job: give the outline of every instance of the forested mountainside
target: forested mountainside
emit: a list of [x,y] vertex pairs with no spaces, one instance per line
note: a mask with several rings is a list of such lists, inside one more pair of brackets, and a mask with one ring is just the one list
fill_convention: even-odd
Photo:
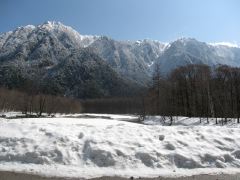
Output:
[[177,67],[192,64],[204,64],[212,66],[216,66],[220,64],[224,64],[232,66],[240,66],[240,48],[221,45],[216,45],[198,41],[190,38],[182,38],[169,43],[162,43],[158,41],[150,40],[126,41],[117,41],[105,36],[96,36],[82,35],[72,28],[59,22],[47,22],[37,26],[29,25],[20,27],[12,31],[4,33],[0,35],[0,81],[1,85],[9,88],[18,88],[26,89],[30,84],[35,86],[40,91],[44,93],[57,94],[81,98],[91,98],[121,96],[130,96],[149,86],[151,83],[153,71],[157,64],[160,66],[162,74],[165,75],[169,73]]

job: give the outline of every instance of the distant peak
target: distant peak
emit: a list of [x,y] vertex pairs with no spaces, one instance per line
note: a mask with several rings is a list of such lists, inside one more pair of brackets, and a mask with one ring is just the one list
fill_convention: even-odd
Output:
[[58,21],[47,21],[42,24],[38,26],[43,27],[54,28],[61,27],[68,27],[66,26],[60,22]]
[[208,43],[209,45],[216,46],[224,46],[234,48],[239,48],[240,47],[237,43],[225,42],[219,42],[215,43]]
[[181,37],[179,38],[175,41],[183,42],[194,41],[198,41],[194,38],[185,37]]
[[77,36],[81,36],[80,35],[76,30],[69,26],[65,25],[62,23],[58,21],[46,21],[46,22],[37,26],[38,27],[42,29],[44,29],[50,31],[54,31],[58,32],[58,31],[62,32],[66,32],[74,34],[75,37],[78,38]]
[[34,29],[36,27],[33,25],[26,25],[25,28]]
[[47,21],[42,24],[44,25],[64,25],[59,21]]
[[164,45],[168,43],[166,43],[156,40],[148,39],[144,39],[142,40],[137,40],[136,39],[135,44],[141,45],[142,44],[150,44],[155,43]]
[[35,28],[35,26],[33,25],[27,25],[25,26],[21,26],[16,28],[14,31],[21,30],[27,30],[25,29],[30,30],[36,29]]

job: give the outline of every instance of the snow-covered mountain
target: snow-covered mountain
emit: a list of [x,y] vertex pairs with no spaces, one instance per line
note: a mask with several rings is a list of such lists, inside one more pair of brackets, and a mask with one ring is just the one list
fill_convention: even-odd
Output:
[[83,98],[87,97],[92,98],[107,96],[117,96],[127,94],[132,91],[134,92],[134,82],[130,82],[130,80],[126,80],[113,70],[109,64],[87,47],[100,37],[96,36],[83,36],[73,29],[58,22],[47,22],[43,24],[36,26],[29,25],[24,27],[20,27],[13,31],[5,33],[0,36],[0,85],[6,86],[12,88],[17,87],[21,88],[30,82],[38,85],[46,92],[52,94],[61,94]]
[[57,61],[71,54],[71,50],[89,46],[94,40],[98,38],[97,36],[82,36],[76,31],[70,27],[64,25],[59,22],[47,22],[37,26],[29,25],[22,27],[20,27],[12,31],[5,33],[0,36],[0,57],[1,61],[19,59],[27,61],[35,61],[33,60],[42,61],[46,59],[50,61]]
[[144,83],[148,82],[151,77],[151,68],[153,64],[159,57],[162,53],[166,45],[157,41],[148,40],[136,41],[117,41],[107,37],[101,37],[89,46],[94,49],[94,52],[107,61],[111,66],[115,70],[122,75],[128,77],[133,80]]
[[[191,38],[181,38],[169,43],[162,43],[158,41],[151,40],[125,41],[118,41],[105,36],[96,36],[82,35],[72,28],[59,22],[51,22],[49,21],[38,26],[29,25],[20,27],[12,31],[0,34],[0,67],[11,67],[17,67],[23,71],[27,69],[41,71],[45,72],[44,76],[49,76],[53,74],[60,74],[52,71],[60,70],[59,66],[65,64],[70,59],[77,63],[81,63],[84,57],[92,60],[105,62],[96,64],[87,63],[92,71],[87,73],[94,73],[97,67],[103,71],[107,68],[118,77],[127,82],[134,83],[143,86],[147,85],[150,81],[155,64],[159,63],[162,69],[160,70],[165,74],[171,72],[174,68],[188,64],[206,64],[212,66],[220,64],[225,64],[233,66],[240,66],[240,47],[226,43],[209,43],[201,42]],[[86,77],[97,77],[90,74]],[[85,51],[84,56],[78,55]],[[0,74],[4,74],[4,72],[0,70]],[[89,57],[85,53],[90,53]],[[77,75],[82,77],[82,74]],[[23,79],[27,77],[23,76]],[[84,77],[82,80],[85,81]]]
[[92,36],[82,35],[70,27],[66,26],[59,22],[47,22],[37,26],[29,25],[17,28],[18,29],[0,35],[0,62],[18,60],[33,64],[44,66],[51,66],[63,60],[78,50],[86,47],[90,48],[113,68],[119,74],[133,81],[144,84],[150,79],[151,75],[150,67],[153,63],[161,54],[165,46],[165,44],[155,41],[150,40],[136,41],[117,41],[104,36]]
[[233,66],[240,66],[240,48],[235,46],[235,47],[219,44],[212,44],[198,41],[192,38],[182,38],[170,43],[159,58],[158,61],[160,64],[164,73],[167,73],[177,67],[189,64],[205,64],[210,66],[214,66],[222,64]]

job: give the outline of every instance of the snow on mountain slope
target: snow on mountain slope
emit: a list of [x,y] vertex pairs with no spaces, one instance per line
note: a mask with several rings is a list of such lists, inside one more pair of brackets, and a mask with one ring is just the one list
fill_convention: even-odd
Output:
[[70,27],[66,26],[59,22],[51,22],[49,21],[37,26],[29,25],[17,28],[13,31],[0,35],[0,61],[10,61],[14,60],[19,59],[19,61],[23,60],[28,61],[41,61],[45,60],[53,62],[58,61],[72,53],[73,49],[77,49],[85,47],[90,45],[94,40],[98,38],[97,36],[85,36],[81,35],[76,31]]
[[204,64],[214,66],[221,64],[224,64],[232,66],[240,66],[240,48],[235,45],[227,43],[207,43],[198,41],[192,38],[181,38],[169,43],[162,43],[158,41],[148,39],[135,41],[118,41],[105,36],[94,36],[82,35],[72,28],[61,23],[48,21],[48,22],[36,26],[30,25],[20,27],[14,30],[0,35],[0,62],[12,62],[17,60],[19,64],[26,64],[26,66],[33,61],[35,66],[42,65],[50,67],[54,64],[56,64],[83,48],[90,48],[96,54],[104,60],[119,74],[124,78],[145,86],[149,83],[156,63],[160,63],[162,72],[166,74],[170,72],[177,67],[189,64]]
[[152,74],[152,71],[148,64],[153,64],[162,53],[165,46],[166,45],[158,41],[147,40],[137,41],[117,41],[107,37],[103,36],[89,46],[95,50],[93,51],[105,60],[118,72],[122,75],[131,79],[132,80],[145,84],[149,81]]
[[[109,64],[87,47],[97,39],[100,37],[96,36],[85,36],[81,35],[76,31],[70,27],[64,25],[59,22],[46,22],[46,23],[36,26],[29,25],[17,28],[16,30],[0,35],[0,46],[1,44],[0,53],[0,85],[2,86],[15,88],[20,87],[27,81],[31,81],[36,86],[46,86],[44,88],[45,93],[54,94],[58,94],[72,96],[79,98],[90,98],[117,96],[136,92],[132,88],[137,89],[138,86],[121,76],[111,68]],[[128,87],[132,87],[130,91]],[[19,77],[17,79],[13,77]]]
[[118,73],[122,76],[141,84],[145,84],[149,81],[151,74],[151,68],[148,66],[153,63],[159,56],[162,52],[164,48],[164,44],[157,41],[148,40],[138,41],[117,41],[104,36],[96,36],[82,35],[72,28],[68,26],[66,26],[59,22],[49,21],[38,26],[29,25],[20,27],[11,32],[0,35],[0,62],[11,62],[17,60],[23,64],[34,62],[36,66],[41,62],[45,66],[51,66],[66,58],[80,49],[88,47],[94,50],[94,52],[102,58]]
[[220,127],[199,127],[189,126],[185,127],[181,126],[169,127],[145,125],[101,118],[60,118],[16,119],[6,120],[5,118],[0,120],[0,170],[22,171],[54,176],[81,177],[86,178],[100,176],[124,176],[128,177],[133,176],[137,177],[142,176],[163,176],[170,175],[206,173],[229,171],[235,171],[239,172],[240,162],[240,131],[238,128]]
[[3,48],[7,47],[11,47],[13,45],[17,46],[21,44],[19,43],[24,43],[29,42],[29,43],[34,40],[39,40],[41,34],[42,35],[46,35],[51,33],[51,34],[55,35],[58,39],[63,41],[64,43],[64,38],[68,38],[68,40],[72,43],[77,46],[85,47],[91,44],[94,40],[98,38],[98,36],[81,35],[75,30],[69,26],[65,26],[60,22],[50,21],[48,21],[40,25],[34,26],[35,25],[30,25],[19,27],[13,31],[8,32],[7,34],[3,34],[2,36],[8,38],[5,38],[5,42]]
[[198,41],[192,38],[180,38],[175,41],[171,42],[165,49],[161,56],[155,61],[160,63],[163,73],[165,74],[170,72],[177,67],[186,65],[191,64],[205,64],[210,66],[214,66],[222,64],[232,66],[240,66],[240,48],[235,47],[231,47],[225,44],[210,44],[203,42]]
[[239,48],[239,45],[237,43],[223,42],[218,42],[216,43],[209,43],[210,45],[215,46],[226,46],[224,47],[228,46],[227,47],[235,48]]

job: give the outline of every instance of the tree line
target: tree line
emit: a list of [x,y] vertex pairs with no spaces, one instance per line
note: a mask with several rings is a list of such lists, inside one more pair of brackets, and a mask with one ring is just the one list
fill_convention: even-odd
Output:
[[240,121],[240,68],[223,65],[213,68],[206,65],[189,65],[177,68],[168,75],[164,77],[161,73],[160,66],[158,63],[155,68],[153,78],[153,82],[148,94],[147,93],[146,99],[151,102],[151,108],[148,107],[147,113],[151,114],[155,114],[172,117],[173,116],[202,117],[212,117],[216,118],[216,124],[217,122],[217,118],[224,118],[225,122],[227,122],[227,118],[237,118],[238,124]]
[[56,113],[77,113],[81,112],[81,105],[80,101],[75,99],[64,97],[33,92],[31,93],[28,91],[25,92],[14,89],[11,90],[3,87],[1,87],[0,90],[0,111],[4,112],[15,111],[19,111],[28,116],[35,116],[39,117],[43,115],[45,112],[48,116],[52,116]]
[[217,118],[224,118],[222,122],[227,122],[228,118],[236,118],[240,124],[240,68],[223,65],[216,67],[210,67],[206,65],[188,65],[177,68],[167,75],[162,73],[159,64],[156,64],[152,79],[152,83],[147,91],[142,91],[141,96],[129,97],[118,97],[81,100],[63,96],[57,93],[49,94],[48,88],[52,86],[44,86],[42,81],[33,84],[31,81],[27,81],[17,89],[11,89],[4,87],[0,87],[0,111],[20,111],[24,114],[34,114],[41,117],[44,112],[50,115],[57,113],[77,113],[81,112],[94,113],[133,114],[139,114],[142,119],[147,115],[160,115],[164,117],[170,117],[170,120],[174,116],[199,117],[208,119],[209,117],[216,118],[216,123],[218,123]]
[[138,114],[141,119],[148,115],[159,115],[163,117],[169,117],[173,120],[173,116],[200,117],[200,122],[203,117],[208,121],[208,118],[216,118],[216,123],[218,123],[217,118],[222,118],[222,123],[227,123],[228,118],[237,118],[238,123],[240,123],[240,68],[223,65],[219,65],[218,67],[212,67],[202,64],[188,65],[176,68],[170,74],[162,74],[160,64],[156,64],[153,74],[151,86],[139,96],[128,98],[118,98],[98,99],[94,99],[82,101],[83,111],[90,113],[113,113],[134,114]]

